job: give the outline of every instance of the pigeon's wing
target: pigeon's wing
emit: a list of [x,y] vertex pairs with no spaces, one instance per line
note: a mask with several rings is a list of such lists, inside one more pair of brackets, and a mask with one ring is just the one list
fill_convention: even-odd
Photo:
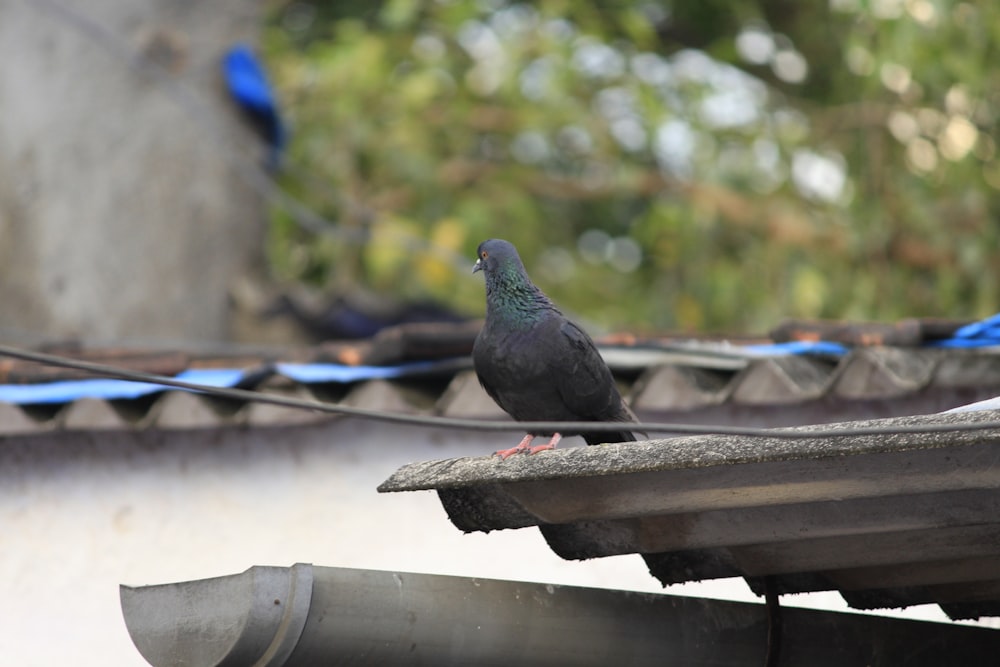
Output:
[[[582,419],[609,422],[636,422],[637,418],[622,399],[610,371],[590,337],[572,322],[565,321],[559,329],[565,345],[561,357],[553,360],[552,376],[558,379],[558,391],[566,408]],[[636,440],[636,434],[628,430],[617,432],[585,432],[581,434],[588,444],[631,441]]]
[[549,360],[550,370],[557,385],[557,390],[566,407],[581,419],[596,420],[612,419],[612,413],[621,399],[614,384],[613,377],[591,338],[573,322],[565,320],[559,328],[559,345]]

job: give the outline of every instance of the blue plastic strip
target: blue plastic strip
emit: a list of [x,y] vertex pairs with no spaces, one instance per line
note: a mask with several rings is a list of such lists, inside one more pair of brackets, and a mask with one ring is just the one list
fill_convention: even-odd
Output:
[[23,405],[28,404],[50,404],[67,403],[80,398],[123,399],[132,399],[164,389],[160,385],[104,379],[87,379],[89,380],[62,381],[40,384],[10,385],[0,385],[0,402]]
[[[163,391],[183,389],[152,383],[97,378],[91,379],[60,381],[38,384],[0,385],[0,402],[22,405],[67,403],[83,398],[93,398],[107,400],[129,400]],[[333,364],[276,364],[279,374],[304,384],[317,383],[351,383],[365,380],[397,378],[433,369],[442,363],[437,361],[427,361],[394,366],[352,366]],[[209,387],[232,387],[238,384],[244,376],[243,369],[189,369],[175,376],[179,380]]]
[[[134,399],[157,392],[172,389],[163,385],[112,379],[85,379],[53,382],[41,384],[0,385],[0,402],[4,402],[23,405],[30,404],[49,404],[66,403],[82,398],[94,398],[107,400]],[[190,369],[177,375],[175,379],[213,387],[231,387],[238,383],[243,374],[240,369]]]
[[386,379],[400,377],[433,368],[439,363],[434,361],[418,362],[396,366],[353,366],[334,364],[303,364],[281,363],[277,364],[277,369],[280,374],[301,383],[348,383],[373,379]]
[[956,348],[970,348],[1000,345],[1000,313],[982,320],[966,325],[956,330],[952,338],[930,342],[929,347]]
[[793,341],[780,343],[744,346],[744,350],[752,354],[764,356],[804,355],[808,354],[841,356],[850,351],[848,347],[838,343],[826,341]]
[[[1000,346],[1000,313],[983,320],[966,325],[956,330],[952,338],[926,342],[925,347],[957,349]],[[828,341],[793,341],[782,343],[744,346],[744,350],[752,354],[763,356],[776,356],[798,354],[812,354],[842,356],[850,350],[848,346]]]
[[973,338],[984,339],[1000,340],[1000,314],[997,314],[983,320],[966,325],[958,329],[954,334],[954,338],[959,339],[969,339]]
[[182,372],[175,376],[177,380],[214,387],[232,387],[238,384],[244,376],[244,371],[241,369],[227,368],[225,369],[189,369]]

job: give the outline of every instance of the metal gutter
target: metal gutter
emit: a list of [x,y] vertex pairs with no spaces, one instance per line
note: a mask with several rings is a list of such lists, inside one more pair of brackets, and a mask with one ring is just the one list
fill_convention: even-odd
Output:
[[[769,625],[764,605],[508,581],[382,571],[321,567],[299,564],[291,568],[253,567],[241,574],[213,579],[134,588],[121,587],[122,608],[128,630],[144,658],[155,667],[241,665],[280,666],[360,664],[549,666],[626,664],[638,666],[671,664],[729,666],[764,663]],[[782,664],[806,664],[818,667],[858,665],[919,667],[944,664],[988,664],[1000,651],[1000,633],[984,629],[829,612],[784,608],[783,615]]]
[[151,665],[191,666],[206,665],[242,667],[249,665],[276,667],[286,664],[288,657],[298,644],[312,605],[313,567],[308,564],[296,564],[290,568],[274,567],[253,567],[241,574],[179,584],[143,587],[120,586],[120,595],[123,612],[129,633],[139,652]]

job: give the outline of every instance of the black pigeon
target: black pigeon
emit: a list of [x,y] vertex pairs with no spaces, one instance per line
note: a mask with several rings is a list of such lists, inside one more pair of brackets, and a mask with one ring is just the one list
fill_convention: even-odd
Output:
[[[487,310],[485,324],[476,339],[473,350],[474,366],[481,385],[500,407],[518,421],[574,421],[635,422],[635,416],[623,401],[609,369],[589,336],[561,313],[547,296],[532,283],[514,246],[507,241],[491,239],[480,243],[473,272],[483,271],[485,275]],[[520,452],[534,453],[555,447],[563,435],[581,435],[589,445],[637,440],[631,431],[530,433],[515,447],[495,452],[503,459]],[[538,435],[552,436],[548,444],[531,447],[530,442]]]

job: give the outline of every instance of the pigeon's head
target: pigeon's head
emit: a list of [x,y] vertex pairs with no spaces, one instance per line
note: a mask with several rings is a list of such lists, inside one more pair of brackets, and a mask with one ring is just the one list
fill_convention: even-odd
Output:
[[481,243],[477,249],[477,259],[473,268],[473,273],[483,271],[488,275],[504,267],[508,267],[512,265],[521,266],[521,261],[515,247],[509,242],[498,239],[489,239]]

